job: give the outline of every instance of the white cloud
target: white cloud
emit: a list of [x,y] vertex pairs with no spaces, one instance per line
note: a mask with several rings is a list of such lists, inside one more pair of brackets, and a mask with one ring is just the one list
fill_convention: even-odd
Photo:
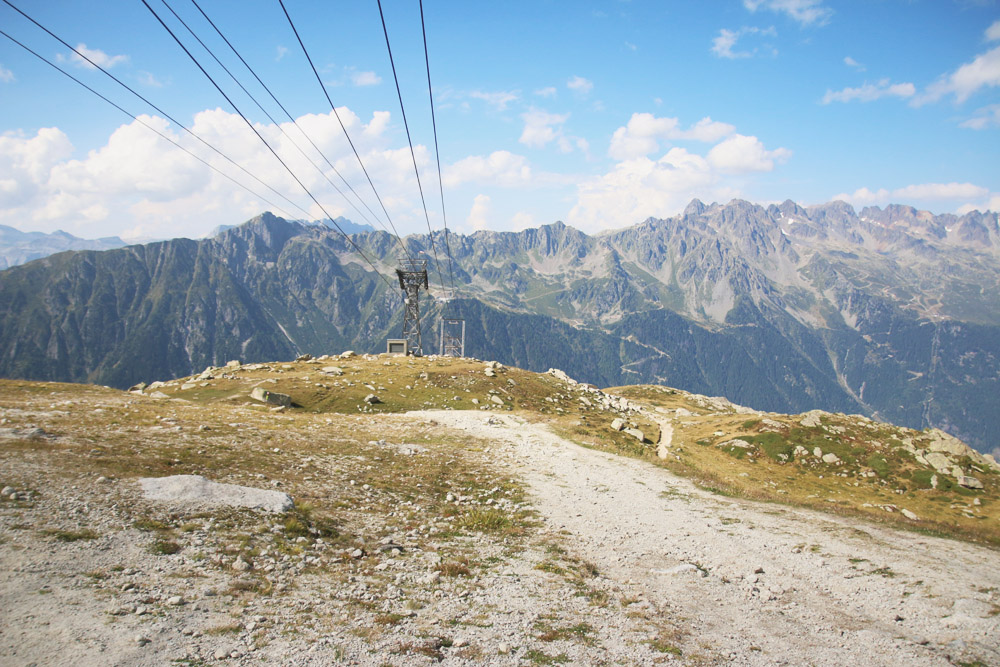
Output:
[[163,87],[164,84],[157,79],[155,77],[152,73],[145,71],[140,71],[137,76],[137,80],[143,85],[158,88]]
[[573,76],[566,83],[567,88],[581,94],[587,94],[591,92],[593,88],[593,83],[588,79],[578,76]]
[[696,194],[708,198],[729,198],[731,192],[717,184],[718,176],[707,159],[675,146],[658,160],[642,157],[621,161],[608,173],[584,182],[578,186],[577,201],[568,215],[567,222],[582,230],[591,232],[633,224],[650,216],[664,217],[679,212]]
[[638,50],[638,46],[628,41],[625,41],[624,44],[627,49],[634,52]]
[[[66,134],[55,128],[44,128],[34,136],[0,135],[0,223],[48,231],[61,228],[86,238],[129,233],[149,237],[200,236],[216,224],[238,224],[265,210],[296,218],[324,216],[238,116],[219,109],[197,113],[191,126],[193,131],[309,212],[302,211],[244,174],[194,139],[154,115],[139,117],[256,193],[251,194],[135,121],[118,127],[103,146],[73,160],[73,148]],[[388,146],[389,112],[375,112],[367,123],[347,108],[337,108],[398,229],[419,229],[424,223],[409,149]],[[256,127],[332,215],[343,215],[363,223],[371,215],[354,209],[292,144],[276,125],[260,124]],[[375,211],[379,209],[333,112],[303,116],[296,120]],[[414,149],[422,172],[430,170],[433,158],[426,146],[416,145]],[[312,153],[291,121],[281,127]],[[331,171],[327,175],[344,191],[344,185]]]
[[504,111],[510,103],[519,99],[520,95],[519,91],[502,91],[492,92],[474,91],[469,94],[470,97],[484,101],[495,108],[499,111]]
[[531,213],[523,211],[519,211],[512,216],[511,221],[511,228],[515,231],[520,231],[538,226],[539,224]]
[[1000,20],[997,20],[988,28],[985,34],[986,41],[993,41],[1000,40]]
[[557,90],[554,86],[550,86],[534,91],[535,96],[546,97],[555,97],[557,94]]
[[506,187],[529,184],[532,177],[531,169],[525,157],[505,151],[496,151],[487,156],[469,156],[445,168],[443,175],[444,184],[449,187],[454,187],[467,182],[498,185]]
[[286,56],[288,52],[288,48],[281,45],[276,46],[276,55],[275,60],[280,61]]
[[976,130],[981,130],[993,127],[1000,127],[1000,104],[994,104],[978,109],[974,116],[961,123],[959,127]]
[[850,56],[846,56],[843,60],[844,64],[856,70],[861,72],[866,71],[866,66],[860,63]]
[[522,115],[525,125],[519,142],[533,148],[541,148],[562,136],[562,125],[569,118],[569,114],[553,114],[539,109],[532,109]]
[[985,197],[990,193],[988,189],[969,183],[953,183],[931,183],[912,185],[897,189],[892,192],[892,196],[905,199],[975,199]]
[[475,196],[472,206],[466,220],[467,226],[474,230],[482,230],[488,228],[488,219],[489,207],[491,199],[488,195],[480,194]]
[[809,25],[813,24],[822,25],[827,24],[834,11],[825,6],[821,0],[744,0],[744,5],[749,11],[754,12],[761,8],[772,11],[786,14],[793,19],[803,25]]
[[791,150],[780,148],[769,151],[764,146],[756,137],[738,134],[734,134],[712,148],[707,155],[707,159],[714,167],[723,172],[734,173],[760,172],[773,171],[776,162],[785,162],[791,155]]
[[962,103],[982,88],[1000,86],[1000,45],[976,57],[972,62],[964,64],[950,74],[942,76],[939,80],[927,87],[924,93],[914,99],[913,104],[919,106],[926,103],[938,101],[943,97],[953,94],[957,103]]
[[15,81],[15,76],[13,72],[0,64],[0,82],[5,83],[10,83]]
[[114,66],[128,62],[130,58],[126,55],[118,55],[110,56],[99,49],[90,49],[83,43],[79,43],[76,48],[76,51],[68,56],[61,54],[57,54],[57,60],[64,63],[69,62],[76,66],[87,69],[96,69],[94,65],[107,69],[113,68]]
[[946,206],[955,206],[954,202],[964,202],[954,210],[960,214],[973,210],[1000,210],[1000,194],[991,192],[988,188],[970,183],[931,183],[915,184],[891,190],[884,188],[873,190],[866,187],[861,188],[852,193],[842,193],[832,197],[856,205],[883,205],[891,203],[909,204],[915,201],[930,202],[938,202]]
[[625,160],[646,155],[659,150],[661,140],[693,140],[713,143],[732,133],[736,129],[731,125],[715,121],[708,117],[704,118],[687,130],[680,130],[678,119],[668,117],[660,118],[648,113],[634,113],[626,126],[620,127],[613,134],[608,152],[609,156],[618,160]]
[[865,84],[856,88],[847,87],[839,91],[828,90],[820,102],[825,105],[835,102],[847,103],[853,101],[870,102],[885,97],[911,98],[916,92],[914,84],[908,82],[892,84],[888,78],[880,79],[876,84]]
[[380,84],[382,80],[375,72],[371,71],[353,72],[351,78],[353,85],[359,87],[372,86]]
[[734,47],[741,38],[748,35],[763,37],[775,37],[777,33],[774,27],[763,28],[744,26],[738,30],[720,29],[719,35],[713,39],[711,51],[720,58],[733,59],[748,58],[757,55],[762,48],[770,55],[777,55],[777,50],[772,45],[763,44],[750,50],[734,51]]

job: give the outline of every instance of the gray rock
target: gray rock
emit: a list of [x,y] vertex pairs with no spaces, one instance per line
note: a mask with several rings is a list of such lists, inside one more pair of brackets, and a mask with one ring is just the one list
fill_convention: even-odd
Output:
[[842,462],[837,455],[833,453],[827,453],[822,456],[823,462],[830,464],[836,464]]
[[907,509],[902,509],[901,512],[906,518],[914,521],[918,519],[917,515],[911,511]]
[[636,428],[627,428],[622,430],[623,432],[634,437],[640,442],[645,442],[646,440],[644,433],[640,430]]
[[345,374],[342,368],[338,366],[328,366],[321,369],[323,373],[336,376],[341,376]]
[[951,472],[952,464],[951,460],[945,455],[939,452],[929,452],[924,455],[925,460],[939,473],[943,474],[947,474]]
[[141,393],[148,385],[144,382],[140,382],[128,388],[128,392],[136,392]]
[[496,395],[492,395],[490,398],[491,402],[499,406],[503,406],[504,405],[504,401],[500,397]]
[[296,362],[300,362],[311,361],[313,358],[311,354],[306,353],[298,356],[295,359]]
[[250,395],[253,399],[276,406],[287,407],[291,406],[292,401],[290,395],[270,391],[258,386],[253,389]]
[[969,476],[960,476],[956,478],[956,482],[961,486],[972,489],[983,489],[984,487],[983,483],[976,478]]
[[625,421],[619,418],[617,418],[612,421],[611,425],[611,429],[618,431],[622,431],[625,427]]
[[286,512],[294,508],[294,503],[290,495],[282,492],[214,482],[197,475],[178,475],[158,478],[142,478],[138,480],[146,499],[189,504],[213,506],[245,507],[279,513]]
[[378,404],[382,402],[378,396],[373,393],[371,393],[364,398],[364,402],[370,405]]
[[232,567],[233,570],[241,572],[245,572],[251,570],[252,566],[250,563],[243,559],[242,555],[240,555],[233,564]]

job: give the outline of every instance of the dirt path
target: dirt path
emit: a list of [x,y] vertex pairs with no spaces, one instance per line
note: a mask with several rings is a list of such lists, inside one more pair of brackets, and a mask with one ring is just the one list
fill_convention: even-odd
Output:
[[536,507],[553,529],[565,531],[580,556],[596,564],[603,574],[631,588],[652,607],[690,630],[684,654],[704,651],[736,664],[889,665],[941,665],[978,660],[983,664],[1000,664],[1000,556],[996,551],[956,541],[903,532],[817,512],[720,497],[698,489],[693,484],[653,465],[580,447],[516,417],[453,411],[413,413],[497,443],[491,451],[497,464],[512,466],[530,485]]

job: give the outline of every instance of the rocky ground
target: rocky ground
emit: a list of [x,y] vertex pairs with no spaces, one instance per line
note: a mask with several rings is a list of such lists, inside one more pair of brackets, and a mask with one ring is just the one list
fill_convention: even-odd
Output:
[[[0,663],[13,665],[314,664],[663,664],[1000,664],[1000,558],[992,548],[786,505],[737,499],[707,492],[656,464],[578,446],[522,413],[499,410],[431,410],[392,414],[338,414],[260,409],[244,403],[223,406],[70,385],[7,382],[0,395],[0,566]],[[297,508],[285,513],[147,498],[139,479],[198,474],[211,480],[291,494]]]

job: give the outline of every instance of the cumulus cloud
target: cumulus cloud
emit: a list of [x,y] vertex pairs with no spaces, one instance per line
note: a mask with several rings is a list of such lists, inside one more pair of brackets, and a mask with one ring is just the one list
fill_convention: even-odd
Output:
[[375,72],[372,71],[352,72],[351,79],[353,85],[359,87],[372,86],[380,84],[382,80]]
[[[6,134],[0,137],[0,223],[48,231],[61,228],[87,238],[114,234],[152,237],[200,236],[217,224],[238,224],[266,209],[296,218],[344,215],[360,222],[371,216],[358,210],[337,193],[328,178],[347,190],[332,171],[322,174],[298,152],[281,128],[312,155],[313,151],[290,122],[280,126],[261,124],[256,127],[326,208],[325,212],[309,200],[289,174],[237,115],[218,109],[198,112],[191,125],[192,130],[300,207],[269,190],[160,117],[143,116],[139,118],[253,191],[253,195],[135,121],[115,129],[103,146],[77,157],[66,134],[55,128],[44,128],[33,135]],[[390,146],[386,134],[389,112],[375,112],[367,123],[347,108],[337,108],[398,228],[417,228],[423,220],[409,149]],[[303,115],[297,121],[374,210],[378,210],[360,167],[332,113]],[[426,146],[414,146],[420,169],[429,170],[433,158]],[[325,165],[316,155],[312,161]]]
[[[756,47],[749,50],[733,50],[738,41],[745,36],[750,35],[775,37],[777,33],[774,27],[764,28],[745,26],[737,30],[721,29],[718,36],[713,39],[711,52],[720,58],[733,59],[748,58],[760,53],[760,48]],[[764,50],[770,55],[776,55],[777,51],[773,46],[763,45]]]
[[967,182],[962,183],[952,182],[950,183],[932,183],[914,184],[890,190],[885,188],[873,190],[866,187],[860,188],[852,193],[842,193],[832,197],[856,205],[883,205],[891,203],[938,202],[948,206],[955,206],[955,202],[963,202],[954,209],[960,214],[973,210],[1000,210],[1000,194],[991,192],[988,188]]
[[821,0],[744,0],[744,7],[752,12],[762,9],[785,14],[802,25],[823,25],[827,23],[833,14],[833,10],[825,6]]
[[13,72],[0,64],[0,83],[10,83],[15,81],[15,76]]
[[534,108],[521,115],[525,125],[519,142],[533,148],[542,148],[549,143],[562,137],[562,126],[569,117],[569,114],[554,114]]
[[976,130],[981,130],[993,127],[1000,127],[1000,104],[994,104],[978,109],[974,116],[961,123],[959,127]]
[[454,187],[468,182],[499,185],[507,187],[527,184],[531,181],[532,171],[525,157],[501,150],[493,152],[488,156],[469,156],[445,168],[443,176],[444,186]]
[[[769,171],[792,154],[786,149],[767,150],[756,137],[732,134],[731,126],[727,126],[727,137],[703,155],[678,147],[672,147],[658,160],[639,153],[651,144],[642,144],[643,137],[684,135],[712,125],[713,121],[705,119],[690,130],[679,130],[675,119],[658,119],[649,115],[633,115],[632,132],[627,126],[619,148],[622,159],[606,174],[588,180],[578,185],[577,200],[566,221],[586,232],[629,225],[650,216],[662,217],[680,212],[692,198],[697,197],[713,200],[728,200],[741,194],[734,184],[734,178],[744,182],[750,173]],[[635,140],[629,149],[626,139]]]
[[856,70],[861,72],[866,71],[866,66],[860,63],[850,56],[846,56],[843,60],[844,64]]
[[499,111],[505,111],[511,102],[517,101],[520,97],[519,91],[498,91],[492,92],[474,91],[468,94],[471,98],[482,100]]
[[117,55],[111,56],[107,54],[99,49],[91,49],[87,47],[85,43],[79,43],[76,48],[76,52],[69,55],[57,54],[57,60],[64,63],[68,62],[78,67],[89,69],[96,69],[95,65],[105,69],[109,69],[121,64],[127,63],[130,58],[126,55]]
[[847,103],[853,101],[870,102],[885,97],[911,98],[916,92],[914,84],[908,82],[892,84],[887,77],[874,84],[865,84],[857,88],[847,87],[839,91],[828,90],[820,102],[825,105],[835,102]]
[[707,159],[714,167],[723,172],[734,173],[761,172],[772,171],[776,163],[785,162],[791,155],[791,151],[782,147],[774,150],[767,150],[757,137],[738,134],[734,134],[712,148],[707,155]]
[[731,125],[715,121],[707,116],[687,130],[680,130],[679,119],[668,117],[660,118],[648,113],[634,113],[626,126],[620,127],[613,134],[608,153],[613,159],[624,160],[649,154],[659,150],[661,140],[692,140],[712,143],[732,133],[736,129]]
[[534,91],[534,95],[542,97],[555,97],[557,94],[557,89],[552,86],[548,86]]
[[491,199],[488,195],[480,194],[475,196],[472,206],[466,220],[468,227],[474,230],[482,230],[488,228],[488,223],[489,207]]
[[593,88],[593,83],[588,79],[578,76],[572,76],[566,83],[567,88],[581,94],[588,94]]
[[714,182],[711,166],[705,158],[676,147],[657,160],[640,157],[619,162],[606,174],[578,185],[577,201],[568,215],[568,222],[578,228],[590,232],[631,224],[650,216],[666,216],[684,206],[694,191],[702,191]]
[[[978,56],[970,62],[962,65],[953,72],[942,76],[928,87],[922,94],[913,100],[914,107],[937,101],[949,95],[954,95],[956,103],[961,104],[982,88],[1000,86],[1000,46],[997,46]],[[985,32],[985,40],[990,41],[1000,40],[1000,19],[991,25]]]
[[987,30],[985,36],[987,41],[995,41],[1000,40],[1000,20],[996,20]]

